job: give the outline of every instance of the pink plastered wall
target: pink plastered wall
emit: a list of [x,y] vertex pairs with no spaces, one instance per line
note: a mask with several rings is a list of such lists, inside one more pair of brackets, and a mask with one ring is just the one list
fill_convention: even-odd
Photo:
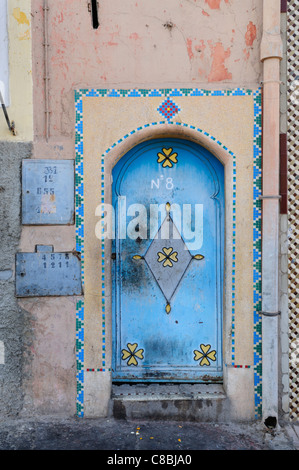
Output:
[[[48,35],[49,39],[48,56],[50,138],[51,142],[72,141],[74,136],[74,89],[89,87],[103,88],[166,87],[233,88],[237,86],[256,87],[261,79],[261,67],[259,52],[261,36],[262,4],[261,0],[183,0],[176,2],[172,0],[112,0],[99,0],[99,29],[93,29],[87,0],[48,0]],[[36,143],[45,139],[45,94],[44,23],[43,0],[32,0],[32,32],[34,99],[34,133]]]
[[[46,103],[45,94],[45,41],[43,0],[32,0],[31,20],[32,24],[32,50],[34,117],[34,158],[74,158],[75,120],[74,90],[80,88],[155,88],[184,87],[218,89],[242,87],[255,88],[260,85],[262,69],[260,58],[260,44],[262,32],[262,1],[256,0],[99,0],[99,29],[93,29],[87,0],[48,0],[48,65],[49,139],[46,143],[45,120]],[[75,406],[76,384],[75,377],[76,369],[74,324],[75,299],[27,299],[21,306],[32,315],[34,336],[30,353],[32,364],[28,360],[25,401],[27,409],[45,413],[73,413]],[[23,227],[21,250],[31,252],[36,243],[53,244],[55,251],[72,251],[75,247],[75,226],[61,226],[58,231],[56,227]]]

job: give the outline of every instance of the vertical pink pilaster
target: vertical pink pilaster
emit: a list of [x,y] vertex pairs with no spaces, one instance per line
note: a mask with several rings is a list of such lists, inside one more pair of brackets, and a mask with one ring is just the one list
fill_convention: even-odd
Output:
[[262,210],[263,218],[262,253],[262,347],[263,374],[262,383],[262,407],[263,420],[265,424],[270,423],[276,426],[278,417],[278,332],[279,304],[278,285],[279,233],[279,176],[280,154],[280,61],[282,57],[282,42],[280,34],[280,18],[281,4],[280,0],[263,0],[263,34],[261,46],[261,59],[263,63],[263,202]]

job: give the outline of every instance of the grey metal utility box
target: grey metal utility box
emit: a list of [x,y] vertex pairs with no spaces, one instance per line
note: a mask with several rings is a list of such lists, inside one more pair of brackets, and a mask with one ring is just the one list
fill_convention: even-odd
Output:
[[27,225],[74,224],[74,160],[60,160],[32,159],[30,160],[23,160],[22,167],[22,224]]

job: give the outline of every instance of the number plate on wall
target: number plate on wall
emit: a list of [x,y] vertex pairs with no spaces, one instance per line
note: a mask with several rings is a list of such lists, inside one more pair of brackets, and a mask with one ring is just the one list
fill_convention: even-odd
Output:
[[56,296],[81,295],[82,291],[81,278],[81,262],[77,253],[67,252],[53,252],[53,246],[38,246],[36,253],[16,253],[16,293],[17,297],[47,296]]
[[74,160],[24,160],[22,168],[22,223],[30,225],[65,224],[74,224]]

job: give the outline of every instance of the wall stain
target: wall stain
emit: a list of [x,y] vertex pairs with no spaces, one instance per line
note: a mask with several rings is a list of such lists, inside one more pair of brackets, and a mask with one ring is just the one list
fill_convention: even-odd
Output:
[[24,33],[23,35],[19,36],[19,40],[29,40],[31,36],[30,33],[30,29],[27,29]]
[[21,11],[19,7],[17,7],[13,9],[13,16],[17,21],[19,25],[24,24],[30,25],[30,23],[25,13]]
[[140,39],[140,35],[139,37],[138,33],[135,32],[133,33],[128,37],[131,39],[136,40]]
[[187,45],[187,50],[190,61],[194,56],[194,55],[192,51],[192,39],[188,38],[186,39]]

